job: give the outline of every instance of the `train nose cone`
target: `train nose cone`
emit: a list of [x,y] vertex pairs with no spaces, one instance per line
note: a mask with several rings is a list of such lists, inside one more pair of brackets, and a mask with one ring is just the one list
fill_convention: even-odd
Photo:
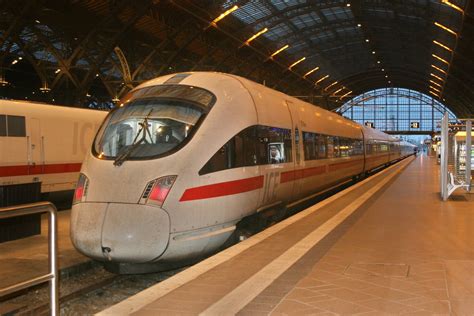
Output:
[[161,256],[165,250],[169,241],[170,225],[169,216],[164,210],[154,207],[136,204],[98,203],[81,203],[74,206],[71,227],[71,235],[73,242],[77,249],[86,255],[98,260],[129,263],[142,263],[151,261]]

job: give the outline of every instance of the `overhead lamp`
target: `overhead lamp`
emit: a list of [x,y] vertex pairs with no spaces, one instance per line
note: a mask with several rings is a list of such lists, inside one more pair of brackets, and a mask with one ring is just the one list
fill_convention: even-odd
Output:
[[333,96],[337,96],[335,95],[344,89],[346,88],[344,87],[339,88],[341,89],[336,90],[333,94]]
[[353,91],[352,90],[348,92],[340,97],[339,100],[341,100],[351,94]]
[[445,80],[440,77],[432,73],[430,73],[431,76],[443,82],[445,82],[443,81]]
[[386,70],[383,68],[380,70],[383,72]]
[[14,65],[18,63],[18,60],[16,59],[12,61],[11,65]]
[[433,80],[430,79],[429,81],[430,83],[442,88],[442,85],[438,83]]
[[372,54],[375,54],[377,52],[373,51],[372,50]]
[[456,32],[449,28],[437,22],[434,22],[435,25],[448,32],[456,36],[458,36],[458,34]]
[[215,24],[239,8],[237,5],[234,5],[233,7],[227,10],[221,14],[210,23],[214,26],[216,26],[217,25]]
[[388,78],[388,75],[385,75],[385,78]]
[[306,73],[303,77],[304,78],[305,78],[312,73],[318,70],[319,68],[320,67],[316,67],[312,69]]
[[265,28],[261,30],[252,36],[244,42],[244,45],[249,45],[250,43],[251,42],[261,35],[268,31],[268,28]]
[[62,70],[58,68],[55,72],[55,74],[57,74]]
[[359,27],[363,26],[359,23],[356,25]]
[[347,3],[346,6],[349,7],[352,5],[349,3]]
[[51,89],[49,87],[47,82],[45,82],[47,81],[43,82],[42,88],[41,86],[39,89],[42,93],[46,93],[51,91]]
[[429,93],[439,98],[441,98],[440,95],[439,95],[436,93],[432,91],[429,91]]
[[449,66],[450,65],[449,62],[435,54],[432,54],[433,57],[444,63]]
[[440,91],[439,89],[434,87],[430,85],[429,88],[438,92],[441,93],[441,89]]
[[449,6],[454,9],[462,13],[463,14],[464,14],[464,10],[458,6],[452,3],[448,0],[442,0],[442,3]]
[[366,38],[365,42],[369,42],[371,40],[367,39]]
[[316,85],[323,81],[329,77],[329,75],[327,75],[323,77],[316,81],[315,84]]
[[388,81],[388,84],[391,84],[391,81]]
[[431,65],[431,67],[441,72],[446,75],[448,75],[448,73],[444,70],[434,65]]
[[377,61],[377,64],[380,64],[381,62],[382,61]]
[[303,57],[301,58],[289,66],[288,69],[291,70],[292,68],[306,59],[306,57]]
[[324,87],[324,91],[326,91],[332,87],[333,86],[337,84],[339,82],[337,81],[336,81],[332,83],[325,88]]
[[439,46],[451,52],[453,52],[453,50],[447,46],[435,40],[433,40],[433,44],[434,43]]
[[272,58],[286,49],[289,48],[289,45],[287,44],[270,55],[270,58]]

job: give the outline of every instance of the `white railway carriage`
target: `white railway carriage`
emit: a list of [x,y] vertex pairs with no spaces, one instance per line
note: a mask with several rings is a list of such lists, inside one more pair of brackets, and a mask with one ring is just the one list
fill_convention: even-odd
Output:
[[32,201],[27,199],[42,193],[74,190],[78,177],[82,161],[86,153],[90,151],[92,140],[107,112],[85,109],[49,105],[40,103],[10,100],[0,100],[0,205],[14,204]]
[[386,134],[366,128],[335,114],[237,76],[218,73],[196,72],[163,76],[140,85],[125,98],[124,103],[110,114],[97,134],[91,153],[86,156],[75,196],[71,222],[71,238],[76,248],[89,257],[106,262],[121,272],[143,271],[163,268],[211,253],[224,244],[244,217],[272,208],[294,204],[319,191],[413,153],[413,148],[399,142]]

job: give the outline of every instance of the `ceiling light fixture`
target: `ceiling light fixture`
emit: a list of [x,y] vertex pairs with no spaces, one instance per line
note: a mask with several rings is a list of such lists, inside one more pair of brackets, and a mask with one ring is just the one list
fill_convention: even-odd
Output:
[[441,88],[442,88],[442,85],[438,83],[433,80],[430,79],[429,81],[430,83],[435,85]]
[[348,92],[340,97],[339,100],[341,100],[351,94],[353,91],[352,90]]
[[341,88],[337,90],[334,92],[333,91],[333,96],[336,96],[336,94],[343,90],[344,88],[345,90],[345,87],[341,87]]
[[440,91],[439,89],[432,86],[429,86],[429,88],[438,92],[439,93],[441,93],[441,89]]
[[306,59],[306,57],[302,57],[302,58],[298,60],[289,66],[288,69],[291,70],[292,68]]
[[453,50],[447,46],[435,40],[433,40],[433,44],[434,43],[439,46],[451,52],[453,52]]
[[449,62],[435,54],[432,54],[433,57],[444,63],[449,66],[450,65]]
[[210,23],[214,26],[216,26],[217,25],[215,24],[239,8],[237,5],[234,5],[233,7],[227,10],[223,13],[221,14]]
[[444,79],[443,79],[440,77],[432,73],[430,73],[431,76],[443,82],[444,84]]
[[464,14],[464,10],[458,6],[452,3],[448,0],[442,0],[441,2],[446,5],[447,5],[456,10],[462,13],[463,14]]
[[245,41],[243,45],[249,45],[250,43],[251,42],[261,35],[268,31],[268,28],[265,28],[255,34]]
[[316,67],[306,73],[303,77],[304,78],[305,78],[309,75],[318,70],[319,70],[319,67]]
[[338,81],[336,81],[332,83],[325,88],[324,87],[324,91],[326,91],[330,88],[338,83]]
[[432,91],[429,91],[429,93],[439,98],[441,98],[441,96],[436,93]]
[[431,65],[431,67],[441,72],[446,75],[448,75],[448,73],[444,70],[434,65]]
[[456,32],[449,28],[437,22],[434,22],[435,25],[448,32],[456,36],[458,36],[458,34]]
[[329,77],[329,75],[327,75],[323,77],[316,81],[315,84],[316,86],[318,84]]
[[272,54],[271,53],[270,58],[272,58],[286,49],[290,47],[289,46],[288,44],[284,46],[279,49]]

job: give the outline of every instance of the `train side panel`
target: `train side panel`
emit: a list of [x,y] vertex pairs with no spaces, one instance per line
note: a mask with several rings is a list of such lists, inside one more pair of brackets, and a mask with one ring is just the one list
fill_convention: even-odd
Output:
[[0,185],[24,184],[37,182],[41,182],[41,193],[74,189],[80,167],[83,159],[90,146],[95,133],[106,113],[101,111],[78,109],[34,103],[18,101],[0,100],[0,115],[22,118],[25,125],[25,135],[13,137],[9,136],[0,137],[0,168],[2,172],[0,178]]

